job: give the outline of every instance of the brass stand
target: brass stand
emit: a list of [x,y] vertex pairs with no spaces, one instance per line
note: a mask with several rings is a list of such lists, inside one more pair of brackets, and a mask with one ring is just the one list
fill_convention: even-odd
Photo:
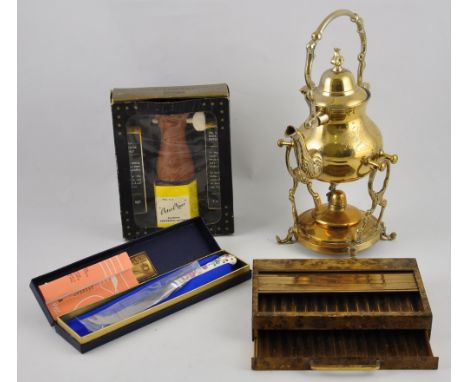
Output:
[[[287,236],[283,239],[276,235],[277,242],[281,244],[289,244],[297,241],[308,248],[321,253],[330,254],[347,254],[353,257],[359,252],[370,247],[380,240],[392,240],[396,238],[396,233],[387,234],[385,225],[382,220],[387,203],[384,195],[388,185],[391,164],[397,162],[397,155],[387,155],[381,151],[379,160],[370,163],[366,160],[366,164],[372,166],[373,170],[369,173],[368,190],[371,201],[371,207],[365,212],[347,203],[346,196],[342,190],[336,190],[336,183],[331,183],[327,194],[328,204],[321,204],[319,194],[312,189],[312,181],[302,176],[299,167],[292,169],[290,165],[289,158],[291,146],[286,148],[286,162],[288,170],[293,178],[293,185],[289,192],[289,197],[293,218],[293,226],[289,228]],[[315,208],[307,210],[298,216],[295,200],[295,195],[299,182],[305,183],[315,202]],[[377,171],[386,171],[382,186],[379,191],[374,191],[374,182]],[[374,212],[380,205],[380,212],[378,217],[374,217]]]

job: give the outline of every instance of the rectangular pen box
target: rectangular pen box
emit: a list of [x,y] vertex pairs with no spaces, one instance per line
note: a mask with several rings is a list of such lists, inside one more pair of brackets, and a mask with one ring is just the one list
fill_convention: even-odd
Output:
[[338,260],[253,260],[253,275],[252,327],[253,331],[254,353],[252,368],[258,370],[286,369],[339,370],[413,369],[438,369],[438,358],[433,355],[429,341],[432,321],[432,314],[417,264],[415,259],[360,259]]
[[116,323],[88,334],[78,334],[69,324],[74,318],[117,298],[128,291],[113,296],[101,301],[84,306],[54,319],[48,308],[40,287],[66,276],[79,275],[80,271],[92,269],[93,265],[112,258],[125,252],[131,257],[144,254],[153,267],[155,275],[130,290],[135,289],[158,278],[166,277],[171,273],[197,260],[200,264],[225,253],[218,245],[201,218],[197,217],[180,223],[166,229],[126,243],[94,255],[31,280],[30,286],[39,304],[50,324],[54,326],[56,331],[79,351],[83,353],[141,327],[249,279],[251,275],[250,266],[236,257],[237,262],[222,272],[212,273],[210,277],[202,279],[203,284],[197,283],[189,290],[180,289],[180,293],[174,293],[175,297],[164,300],[159,304]]

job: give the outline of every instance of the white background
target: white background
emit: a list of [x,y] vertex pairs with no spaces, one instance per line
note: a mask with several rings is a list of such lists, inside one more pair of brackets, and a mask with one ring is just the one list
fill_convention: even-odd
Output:
[[[41,1],[22,0],[19,5],[18,66],[18,220],[18,355],[20,380],[123,381],[131,379],[192,380],[287,380],[313,378],[331,381],[345,376],[348,380],[449,380],[450,361],[450,223],[449,219],[450,133],[450,9],[447,1],[291,1],[287,2],[249,1]],[[306,43],[318,23],[332,10],[345,7],[356,11],[364,18],[368,39],[368,56],[364,79],[371,84],[372,97],[367,111],[383,132],[386,152],[398,153],[401,161],[395,166],[387,196],[389,203],[385,220],[389,229],[398,231],[398,239],[391,243],[382,242],[360,255],[367,257],[417,257],[434,315],[431,345],[440,360],[439,371],[383,371],[373,374],[350,373],[256,372],[249,370],[253,346],[250,340],[251,286],[248,282],[83,355],[52,332],[27,286],[31,278],[122,242],[109,99],[110,88],[227,82],[231,90],[231,112],[236,231],[232,237],[218,237],[219,244],[245,260],[256,258],[314,258],[321,257],[298,246],[276,246],[273,235],[286,232],[290,219],[287,191],[290,182],[283,163],[283,151],[274,146],[287,124],[300,124],[308,112],[298,90],[302,85]],[[315,81],[327,66],[334,46],[342,47],[346,66],[354,71],[359,44],[354,25],[344,18],[329,26],[319,47],[313,73]],[[363,208],[368,206],[365,181],[344,186],[349,201]],[[307,209],[312,203],[305,192],[300,193],[300,206]]]

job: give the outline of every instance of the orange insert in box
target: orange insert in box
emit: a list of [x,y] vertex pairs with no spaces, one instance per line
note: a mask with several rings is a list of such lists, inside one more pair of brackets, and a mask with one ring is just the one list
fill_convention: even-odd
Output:
[[39,287],[49,311],[54,319],[62,315],[79,308],[104,299],[133,287],[139,285],[138,281],[132,270],[132,263],[127,252],[123,253],[89,266],[40,286]]

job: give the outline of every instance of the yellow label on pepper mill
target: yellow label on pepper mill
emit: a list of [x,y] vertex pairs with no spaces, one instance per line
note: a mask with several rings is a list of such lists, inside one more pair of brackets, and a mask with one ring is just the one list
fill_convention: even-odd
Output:
[[156,204],[156,209],[157,227],[164,228],[199,215],[197,189],[197,181],[193,180],[191,183],[184,185],[154,185]]

